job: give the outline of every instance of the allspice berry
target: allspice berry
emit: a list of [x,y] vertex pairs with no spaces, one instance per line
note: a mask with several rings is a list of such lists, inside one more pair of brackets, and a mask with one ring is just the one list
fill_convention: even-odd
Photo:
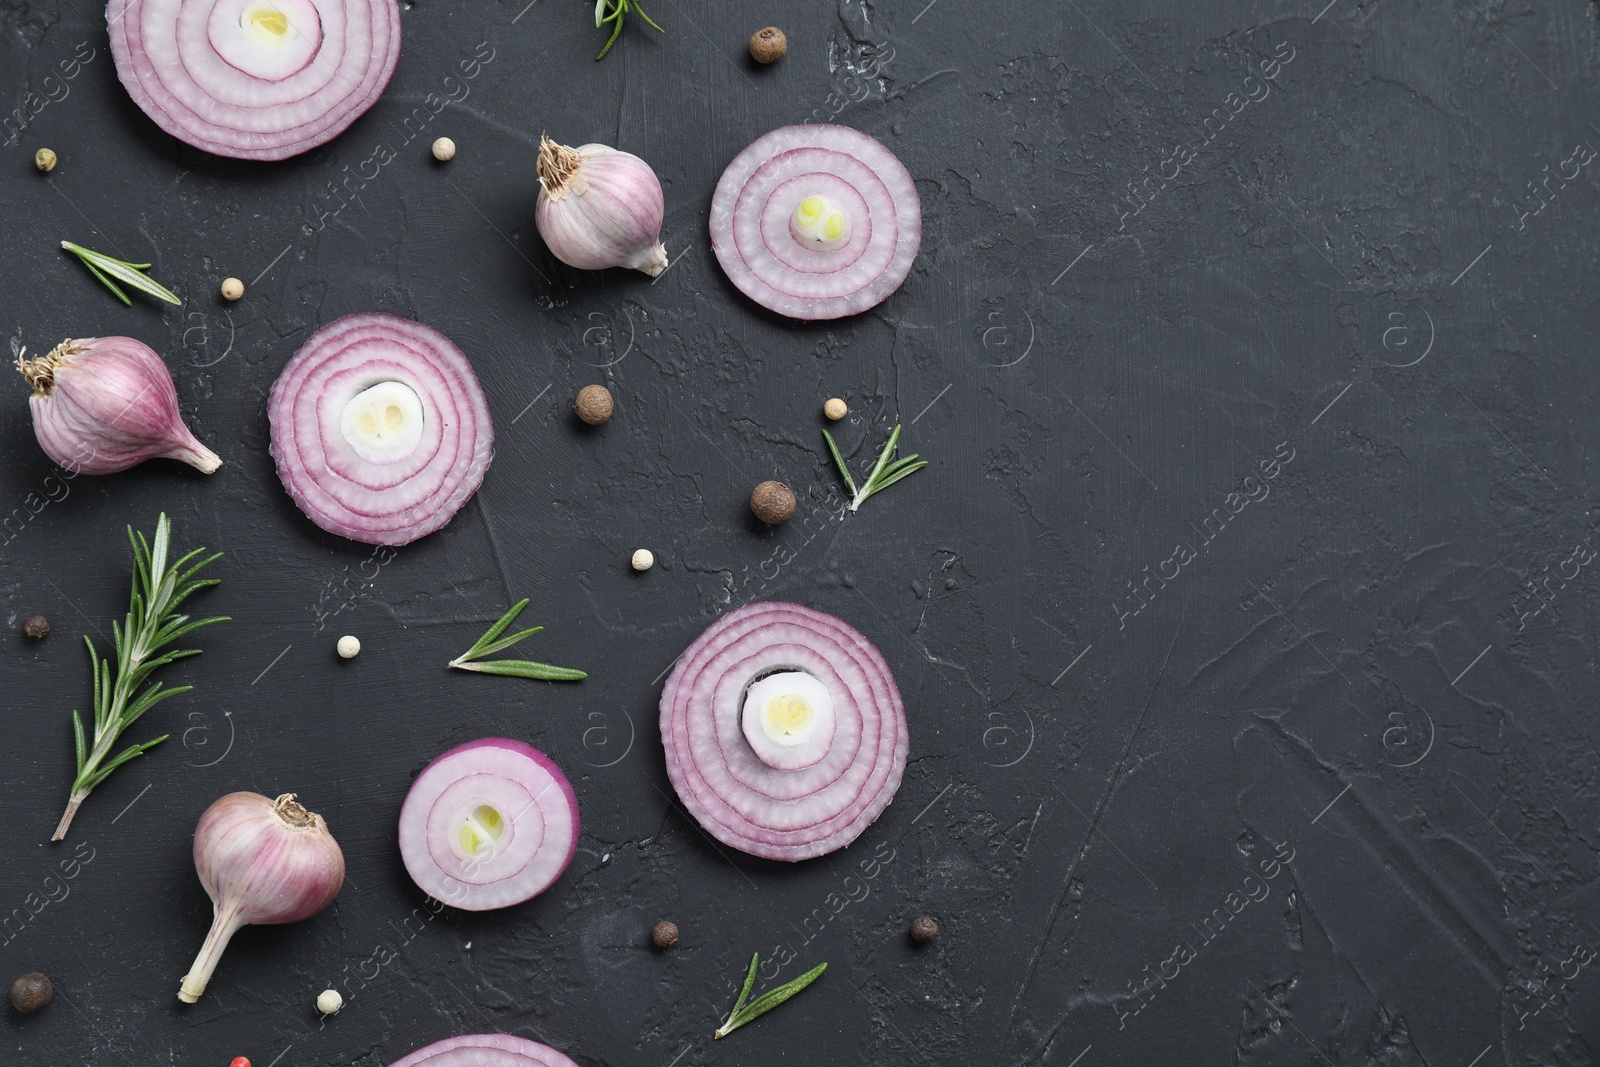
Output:
[[762,64],[770,64],[782,58],[787,53],[787,43],[786,36],[782,30],[774,26],[769,26],[758,31],[750,37],[749,50],[752,58]]
[[13,1006],[17,1011],[26,1014],[31,1014],[39,1011],[49,1004],[53,997],[53,986],[46,976],[38,972],[29,972],[16,979],[10,990],[10,999]]
[[758,519],[769,525],[778,525],[790,520],[796,509],[796,498],[787,485],[774,480],[768,480],[759,484],[752,493],[750,500],[751,509]]
[[50,633],[51,627],[49,621],[42,615],[36,614],[28,617],[24,624],[24,634],[28,637],[34,639],[42,639]]
[[670,921],[661,921],[654,926],[651,933],[651,939],[655,947],[662,949],[672,948],[679,940],[679,930],[676,924]]
[[936,939],[940,931],[938,923],[931,916],[920,916],[913,921],[910,927],[910,935],[913,940],[919,943],[928,943]]
[[580,420],[589,425],[599,425],[609,420],[613,413],[614,404],[612,396],[608,389],[600,385],[589,385],[580,390],[575,402],[574,409]]
[[58,160],[57,154],[49,148],[41,148],[36,151],[34,160],[37,170],[47,173],[54,169]]

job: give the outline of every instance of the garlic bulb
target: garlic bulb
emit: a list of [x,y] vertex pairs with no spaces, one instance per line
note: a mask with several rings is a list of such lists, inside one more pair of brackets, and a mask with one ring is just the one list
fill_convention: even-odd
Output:
[[179,1000],[193,1004],[199,999],[232,935],[245,925],[289,924],[315,915],[335,898],[345,879],[345,858],[322,818],[296,802],[293,792],[272,799],[248,791],[225,794],[203,813],[195,830],[193,852],[196,871],[214,906],[214,920],[208,936],[180,986]]
[[537,167],[541,188],[536,209],[536,225],[551,252],[564,263],[582,269],[600,269],[622,265],[658,277],[668,266],[668,256],[659,238],[664,216],[664,197],[660,183],[650,166],[638,157],[598,143],[572,148],[559,145],[542,135]]
[[166,365],[152,349],[131,337],[106,337],[64,341],[46,356],[29,359],[20,353],[15,366],[33,388],[30,405],[36,438],[47,455],[61,467],[81,474],[106,474],[122,471],[154,456],[181,460],[208,474],[216,470],[223,461],[194,437],[181,418],[174,383]]

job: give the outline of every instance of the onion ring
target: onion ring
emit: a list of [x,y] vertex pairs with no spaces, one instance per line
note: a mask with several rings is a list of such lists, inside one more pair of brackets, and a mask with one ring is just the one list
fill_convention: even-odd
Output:
[[137,105],[162,129],[187,144],[219,156],[255,160],[282,160],[322,145],[346,129],[378,99],[393,73],[400,54],[400,15],[397,0],[110,0],[106,10],[111,49],[118,75]]
[[408,872],[421,890],[443,903],[468,911],[492,910],[521,903],[545,891],[561,876],[575,855],[579,833],[578,807],[574,790],[560,769],[547,755],[517,740],[486,738],[453,748],[432,761],[416,778],[402,806],[399,823],[399,849]]
[[[766,602],[743,606],[710,626],[679,659],[661,697],[661,728],[669,778],[688,809],[707,832],[726,845],[766,858],[793,861],[816,857],[848,845],[882,814],[900,785],[909,750],[909,734],[901,696],[883,656],[864,636],[838,618],[794,603]],[[778,677],[776,689],[763,683]]]
[[921,207],[914,181],[901,162],[882,143],[857,130],[829,124],[785,126],[763,135],[738,154],[720,177],[713,199],[710,220],[711,243],[726,274],[741,291],[766,308],[797,319],[832,319],[864,312],[888,298],[908,276],[921,245]]
[[442,334],[428,326],[386,313],[347,315],[317,330],[290,360],[272,387],[268,402],[272,452],[284,487],[305,514],[325,530],[370,544],[402,545],[442,528],[480,486],[492,457],[493,433],[486,397],[465,355]]

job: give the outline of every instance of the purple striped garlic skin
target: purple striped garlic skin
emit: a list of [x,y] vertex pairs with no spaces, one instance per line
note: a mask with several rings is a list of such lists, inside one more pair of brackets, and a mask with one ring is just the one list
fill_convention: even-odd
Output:
[[15,365],[34,390],[29,402],[36,437],[45,454],[62,468],[81,474],[107,474],[120,472],[151,458],[176,458],[207,474],[216,471],[223,461],[196,438],[183,421],[173,380],[163,360],[148,346],[132,338],[115,336],[64,341],[44,357],[27,358],[24,350]]

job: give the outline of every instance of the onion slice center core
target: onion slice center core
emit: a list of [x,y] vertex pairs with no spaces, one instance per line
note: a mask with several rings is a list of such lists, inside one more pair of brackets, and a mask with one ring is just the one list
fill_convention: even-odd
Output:
[[790,233],[801,246],[816,252],[830,252],[849,244],[852,228],[848,214],[826,197],[814,194],[801,198],[790,220]]
[[479,804],[462,818],[459,832],[462,850],[470,855],[482,858],[492,855],[496,842],[505,834],[505,819],[497,809],[489,804]]
[[823,759],[831,749],[836,723],[833,699],[827,687],[807,671],[787,670],[770,674],[751,684],[746,693],[741,713],[742,732],[755,754],[762,762],[775,769],[794,770],[813,765]]
[[248,76],[267,81],[281,81],[300,71],[316,57],[322,45],[321,16],[311,0],[222,0],[213,9],[209,20],[208,35],[217,55],[232,67]]
[[416,391],[405,383],[391,380],[378,383],[360,392],[347,403],[342,413],[341,430],[343,437],[362,458],[370,462],[385,463],[405,458],[415,450],[423,435],[425,419],[422,401]]

